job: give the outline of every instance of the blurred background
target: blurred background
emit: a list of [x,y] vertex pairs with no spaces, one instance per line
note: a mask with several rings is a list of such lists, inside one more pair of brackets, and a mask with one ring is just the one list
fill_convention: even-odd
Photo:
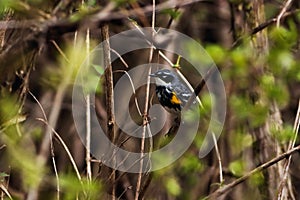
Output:
[[[201,199],[205,198],[218,199],[300,199],[299,153],[295,153],[252,175],[220,194],[222,188],[244,176],[251,170],[288,151],[299,144],[298,140],[300,81],[300,11],[300,2],[291,0],[282,1],[274,0],[214,0],[160,1],[132,0],[128,1],[116,0],[107,1],[89,0],[0,0],[0,179],[1,199],[185,199]],[[90,153],[78,136],[72,114],[72,91],[78,70],[89,54],[98,44],[107,38],[126,30],[152,26],[172,29],[187,35],[200,43],[215,62],[223,78],[227,99],[216,101],[227,108],[225,125],[218,141],[218,146],[204,158],[199,159],[198,154],[210,120],[210,111],[213,103],[205,86],[198,95],[203,105],[198,131],[193,143],[185,154],[170,166],[150,173],[138,174],[116,171],[107,167]],[[98,86],[95,103],[89,107],[96,110],[99,122],[112,142],[127,150],[140,152],[143,142],[140,138],[130,137],[116,126],[107,125],[111,118],[109,100],[110,83],[106,77],[112,70],[113,84],[127,71],[139,65],[151,62],[165,64],[178,69],[195,89],[203,78],[186,60],[168,52],[154,50],[151,58],[149,48],[128,53],[113,62],[111,66],[97,62],[95,68],[101,78],[88,77],[90,83]],[[137,124],[142,125],[147,119],[143,113],[145,106],[158,103],[155,93],[155,86],[151,83],[148,103],[147,101],[146,85],[137,89],[129,102],[131,117]],[[155,150],[171,141],[164,136],[172,125],[172,117],[170,114],[166,126],[152,139]],[[199,60],[199,50],[191,47],[188,53]],[[149,139],[145,139],[145,152],[149,151]],[[142,113],[137,112],[136,99]],[[105,51],[104,58],[109,54]]]

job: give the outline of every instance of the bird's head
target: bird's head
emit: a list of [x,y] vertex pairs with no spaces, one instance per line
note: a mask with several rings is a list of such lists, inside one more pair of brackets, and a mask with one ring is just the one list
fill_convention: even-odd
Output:
[[155,78],[156,84],[158,86],[166,86],[170,85],[174,80],[175,82],[176,77],[175,73],[167,69],[161,69],[163,70],[159,70],[154,73],[150,74],[151,77]]

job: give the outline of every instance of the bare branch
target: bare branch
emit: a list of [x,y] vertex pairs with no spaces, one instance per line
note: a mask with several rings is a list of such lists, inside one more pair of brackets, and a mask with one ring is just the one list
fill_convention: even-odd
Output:
[[55,128],[51,127],[49,123],[43,119],[39,118],[36,119],[42,122],[48,126],[54,134],[55,136],[58,140],[64,149],[68,156],[70,160],[75,172],[76,172],[77,177],[81,184],[83,185],[81,176],[76,164],[76,163],[69,149],[63,140],[60,136],[54,129]]
[[217,159],[218,157],[219,169],[220,185],[220,187],[223,183],[224,182],[223,175],[222,162],[218,146],[217,141],[215,135],[216,134],[212,132],[213,142],[214,140],[214,146],[216,151]]
[[[60,185],[58,173],[55,160],[54,147],[53,143],[52,134],[50,134],[50,143],[51,157],[54,171],[56,179],[56,184],[57,196],[57,200],[61,199],[60,198]],[[29,93],[34,99],[37,103],[41,110],[45,121],[48,121],[44,110],[41,104],[35,96],[28,90]]]
[[[91,146],[91,125],[90,100],[90,96],[91,95],[87,94],[86,99],[86,129],[86,155],[87,173],[87,177],[90,182],[92,180],[91,161],[91,150],[90,152]],[[89,54],[90,48],[90,33],[89,29],[87,29],[86,36],[86,41],[87,55]],[[88,65],[90,64],[90,60],[88,55],[87,57],[87,61]]]
[[12,200],[12,197],[6,188],[1,182],[0,184],[0,188],[5,194],[8,198]]
[[262,171],[268,168],[282,160],[286,158],[300,150],[300,145],[297,146],[288,151],[284,153],[257,167],[245,175],[230,183],[217,190],[206,198],[209,199],[215,199],[220,196],[230,191],[235,187],[241,183],[245,181],[250,177],[257,173]]
[[[273,24],[277,22],[278,20],[279,19],[275,17],[273,18],[272,18],[263,23],[262,23],[254,28],[253,29],[250,33],[250,36],[254,35],[259,32],[263,30]],[[242,36],[240,37],[233,43],[232,48],[234,48],[238,46],[243,40],[249,37],[249,35],[245,35],[247,36]],[[282,19],[293,15],[300,12],[300,9],[295,9],[295,10],[288,12],[284,13],[281,18]]]
[[[287,192],[286,187],[283,187],[286,185],[289,173],[288,175],[288,173],[292,157],[293,156],[289,156],[288,159],[285,164],[283,177],[280,183],[278,195],[278,200],[279,200],[283,199],[285,191],[286,192]],[[297,114],[295,119],[294,126],[293,130],[294,134],[293,140],[290,143],[288,149],[289,150],[293,148],[296,142],[298,135],[300,123],[300,100],[299,98]]]
[[[107,123],[107,133],[112,143],[115,143],[116,138],[115,131],[115,125],[114,106],[114,102],[113,81],[113,74],[111,62],[110,48],[109,37],[109,28],[107,24],[104,24],[101,29],[101,33],[103,41],[103,45],[104,61],[105,68],[106,92],[106,104],[107,118],[108,116]],[[112,199],[115,200],[116,196],[116,189],[115,185],[113,185],[112,190]],[[112,174],[111,183],[115,182],[116,176],[115,169],[112,169]],[[115,155],[113,158],[115,165]]]
[[[143,128],[141,145],[140,154],[140,158],[142,158],[144,157],[144,153],[145,143],[146,132],[149,132],[147,133],[151,134],[150,130],[148,127],[148,109],[150,94],[150,81],[151,67],[149,67],[148,72],[146,88],[145,95],[145,102],[143,120]],[[135,200],[136,200],[140,199],[139,194],[140,196],[141,184],[143,172],[143,166],[144,164],[143,159],[141,159],[140,162],[140,171],[138,177],[136,188],[135,196]],[[152,2],[152,28],[152,38],[154,37],[155,33],[155,15],[156,1],[154,0]],[[149,56],[149,63],[151,63],[153,58],[154,47],[152,43],[151,46]],[[150,145],[152,149],[152,136],[150,135]]]
[[287,10],[291,4],[293,0],[287,0],[285,4],[277,18],[277,21],[276,26],[279,27],[280,26],[280,22],[282,17]]

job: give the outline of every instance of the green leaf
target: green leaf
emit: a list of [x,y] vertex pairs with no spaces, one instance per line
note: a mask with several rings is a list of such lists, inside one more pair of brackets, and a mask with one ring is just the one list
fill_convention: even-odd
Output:
[[185,173],[192,173],[197,171],[201,171],[203,168],[203,164],[202,166],[200,159],[196,156],[191,154],[186,156],[180,160],[181,170]]
[[239,176],[242,176],[244,171],[244,164],[242,160],[238,160],[231,162],[229,165],[229,170],[230,170],[232,174]]
[[166,9],[161,12],[169,15],[170,15],[171,18],[176,19],[180,17],[181,13],[181,11],[173,9]]
[[279,27],[277,27],[272,30],[271,31],[270,37],[272,42],[273,42],[275,47],[279,49],[286,49],[291,47],[296,44],[297,38],[297,33],[292,26],[289,27],[293,30],[289,30],[281,26]]
[[86,179],[82,179],[81,182],[78,180],[77,176],[76,176],[72,174],[65,174],[59,177],[62,190],[64,193],[64,197],[63,199],[69,200],[78,199],[79,196],[79,199],[103,199],[101,198],[100,198],[102,194],[102,189],[103,189],[100,183],[95,180],[91,182]]
[[165,182],[165,186],[169,194],[170,193],[172,196],[176,196],[180,195],[181,191],[181,187],[178,182],[174,177],[172,177],[168,178]]
[[210,45],[206,47],[206,49],[208,53],[216,64],[220,64],[220,63],[224,62],[224,61],[226,57],[226,52],[221,46],[217,45]]
[[8,174],[4,172],[0,172],[0,180],[2,178],[9,177],[9,174]]
[[251,185],[255,187],[263,185],[265,183],[263,174],[261,173],[263,172],[260,172],[255,174],[251,176],[250,176],[249,180]]

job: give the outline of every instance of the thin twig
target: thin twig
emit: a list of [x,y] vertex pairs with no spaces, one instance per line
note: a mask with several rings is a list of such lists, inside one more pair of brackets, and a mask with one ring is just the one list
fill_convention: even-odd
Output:
[[127,191],[132,189],[132,186],[129,186],[124,189],[124,190],[119,196],[117,200],[120,200],[121,198]]
[[[53,142],[52,135],[51,133],[50,146],[51,154],[51,158],[56,179],[56,181],[57,199],[58,200],[60,199],[60,183],[57,169],[55,160],[54,147]],[[44,121],[48,121],[47,117],[43,108],[41,104],[38,100],[33,93],[30,93],[32,92],[28,90],[28,93],[31,95],[38,105],[43,115],[44,119]]]
[[46,120],[44,121],[48,121],[46,114],[40,102],[39,101],[32,92],[28,89],[27,90],[28,92],[36,102],[40,108],[44,119]]
[[217,141],[215,135],[214,131],[213,133],[212,131],[213,142],[214,140],[214,146],[216,151],[217,159],[218,157],[219,169],[220,184],[220,188],[221,187],[224,181],[223,176],[222,162],[218,146]]
[[[151,153],[153,149],[153,139],[151,131],[149,124],[150,123],[146,123],[145,125],[147,129],[145,130],[148,132],[149,144],[149,159],[147,164],[150,164],[149,168],[149,172],[151,169],[151,165],[150,161]],[[152,9],[153,7],[152,14],[152,25],[151,23],[152,31],[152,41],[156,33],[155,28],[156,15],[155,14],[156,0],[152,0]],[[147,97],[145,101],[147,101],[144,103],[148,105],[148,104],[150,97],[150,77],[151,69],[149,69],[148,74],[148,81],[147,79],[148,88],[147,92],[148,92],[146,97]],[[150,49],[149,62],[150,63],[152,63],[154,51],[154,45],[152,44]],[[148,122],[147,116],[146,115],[145,122]],[[148,108],[147,111],[148,113]]]
[[[144,154],[143,157],[141,157],[133,162],[126,170],[123,171],[128,171],[134,166],[141,160],[145,158],[147,155],[148,154]],[[117,179],[116,179],[114,184],[115,184],[126,174],[128,173],[125,172],[123,173],[120,175],[119,175]],[[123,160],[122,163],[124,160],[123,158]]]
[[[119,143],[121,144],[118,144],[118,147],[120,148],[116,148],[116,149],[113,153],[111,157],[112,158],[108,158],[110,159],[106,161],[109,162],[110,162],[118,152],[123,145],[131,138],[133,137],[131,136],[127,136],[124,140]],[[115,168],[119,168],[119,166],[120,166],[125,162],[129,155],[126,155],[122,161],[118,163],[119,164],[115,166]],[[141,128],[139,127],[137,128],[135,129],[137,130],[133,130],[132,133],[133,134]],[[108,177],[112,177],[111,175]]]
[[111,51],[117,55],[121,61],[125,66],[127,68],[129,68],[128,64],[126,62],[119,53],[115,50],[111,48]]
[[6,188],[1,182],[0,185],[1,192],[2,190],[3,192],[9,199],[13,200],[12,197],[9,192]]
[[284,15],[291,4],[293,0],[287,0],[285,4],[277,18],[276,27],[279,28],[281,19],[283,15]]
[[165,54],[161,51],[159,49],[159,55],[172,67],[175,65],[171,62],[170,58],[169,60],[167,56],[165,56]]
[[[288,174],[289,169],[292,157],[293,156],[289,156],[287,161],[286,162],[284,170],[282,179],[280,183],[278,195],[278,200],[281,200],[284,196],[284,190],[287,191],[285,187],[283,186],[285,186],[287,182]],[[290,143],[288,147],[288,150],[292,149],[294,146],[296,142],[298,135],[300,123],[300,98],[298,102],[298,107],[296,116],[293,129],[294,135],[293,139]]]
[[[148,72],[146,88],[145,95],[145,102],[143,120],[143,128],[141,146],[140,153],[140,157],[143,158],[144,157],[145,139],[146,134],[148,125],[148,109],[150,94],[150,81],[151,67],[149,67]],[[137,186],[136,184],[135,200],[137,200],[141,197],[139,197],[141,188],[141,184],[143,172],[143,167],[144,163],[142,158],[140,161],[140,170],[138,175]],[[152,11],[153,9],[152,18],[152,39],[153,39],[155,32],[155,28],[154,30],[155,24],[155,8],[156,4],[155,0],[153,0],[153,5]],[[151,63],[153,58],[153,54],[154,50],[152,42],[151,45],[149,59],[149,63]],[[150,142],[152,138],[150,135]],[[151,146],[152,146],[151,142],[150,145]],[[151,134],[150,131],[149,134]]]
[[50,129],[54,134],[54,135],[58,140],[64,149],[68,156],[70,160],[76,174],[78,179],[83,186],[83,184],[82,179],[79,171],[76,165],[76,163],[69,149],[63,140],[53,127],[51,126],[50,125],[48,122],[41,118],[37,118],[37,120],[42,122],[50,128]]
[[[63,51],[54,40],[50,40],[50,41],[56,48],[62,57],[69,63],[70,63],[70,61],[67,57]],[[77,33],[76,35],[75,33],[75,39],[76,37]]]
[[236,186],[245,181],[250,177],[257,173],[262,171],[265,169],[266,169],[275,164],[300,150],[300,145],[297,146],[288,151],[282,154],[259,166],[254,169],[243,176],[232,182],[228,184],[217,190],[205,198],[208,199],[218,199],[216,198],[230,191]]
[[121,72],[126,74],[128,78],[128,79],[130,82],[132,90],[134,97],[136,107],[138,112],[141,117],[142,115],[137,99],[136,96],[137,96],[135,90],[133,82],[130,76],[127,71],[123,70],[116,70],[115,72],[114,70],[114,74],[116,72]]
[[[232,44],[231,48],[233,49],[239,45],[244,39],[249,38],[249,36],[252,36],[268,27],[278,21],[277,17],[273,17],[275,18],[272,18],[254,28],[253,29],[250,33],[249,35],[243,36],[240,37],[236,39],[236,41]],[[295,10],[288,12],[284,13],[281,19],[288,17],[297,13],[300,12],[300,9],[295,9]]]
[[[91,95],[87,94],[85,100],[86,98],[86,155],[87,173],[87,178],[89,182],[92,180],[91,161],[91,150],[90,152],[91,146],[91,122],[90,103],[90,96]],[[90,48],[90,33],[89,29],[87,29],[86,36],[86,47],[87,55],[89,54]],[[87,64],[89,67],[90,61],[89,56],[87,56]]]
[[[56,127],[57,119],[58,121],[59,113],[61,108],[62,102],[64,98],[65,92],[67,88],[67,83],[70,78],[70,75],[66,77],[66,78],[59,86],[56,94],[50,115],[49,120],[49,125],[52,127]],[[51,153],[53,151],[53,147],[51,143],[52,141],[52,132],[51,127],[50,129],[49,126],[46,129],[46,131],[41,145],[41,149],[37,157],[37,161],[41,167],[45,165],[47,158],[49,154],[49,144],[50,146]],[[37,186],[36,188],[32,188],[29,192],[27,198],[29,200],[33,200],[37,199]],[[50,154],[53,156],[52,153]],[[54,159],[53,157],[51,158]]]
[[[211,76],[217,69],[216,67],[211,67],[213,68],[210,68],[207,72],[204,77],[203,76],[200,82],[193,91],[194,91],[195,96],[194,98],[193,96],[191,96],[186,104],[186,106],[184,108],[185,111],[188,110],[195,98],[196,96],[196,99],[197,98],[200,92],[201,92],[207,81]],[[203,106],[200,100],[199,99],[200,103],[200,105],[203,109]]]
[[[199,84],[204,84],[200,88],[199,92],[196,92],[191,85],[189,82],[180,71],[181,70],[176,70],[178,75],[179,75],[182,81],[184,81],[184,82],[191,91],[195,91],[195,92],[193,93],[197,94],[195,96],[196,100],[199,104],[202,108],[203,107],[200,99],[197,95],[199,95],[198,94],[202,88],[204,86],[205,82]],[[173,67],[180,64],[173,64],[171,60],[169,59],[168,58],[163,52],[159,50],[158,52],[161,57],[172,67]],[[136,27],[139,32],[144,36],[146,41],[153,49],[157,49],[149,40],[148,41],[145,35],[140,28],[136,23],[132,23],[133,26]],[[190,98],[192,99],[190,103],[194,101],[194,98]],[[210,74],[206,75],[208,76],[207,78],[211,75]],[[207,81],[207,79],[206,79],[203,81]],[[208,74],[210,72],[209,70]],[[154,31],[154,28],[153,29]]]
[[294,137],[292,143],[290,143],[289,148],[289,149],[293,148],[295,144],[297,139],[300,126],[300,100],[299,98],[298,104],[298,108],[296,118],[295,120],[293,129],[294,133]]

